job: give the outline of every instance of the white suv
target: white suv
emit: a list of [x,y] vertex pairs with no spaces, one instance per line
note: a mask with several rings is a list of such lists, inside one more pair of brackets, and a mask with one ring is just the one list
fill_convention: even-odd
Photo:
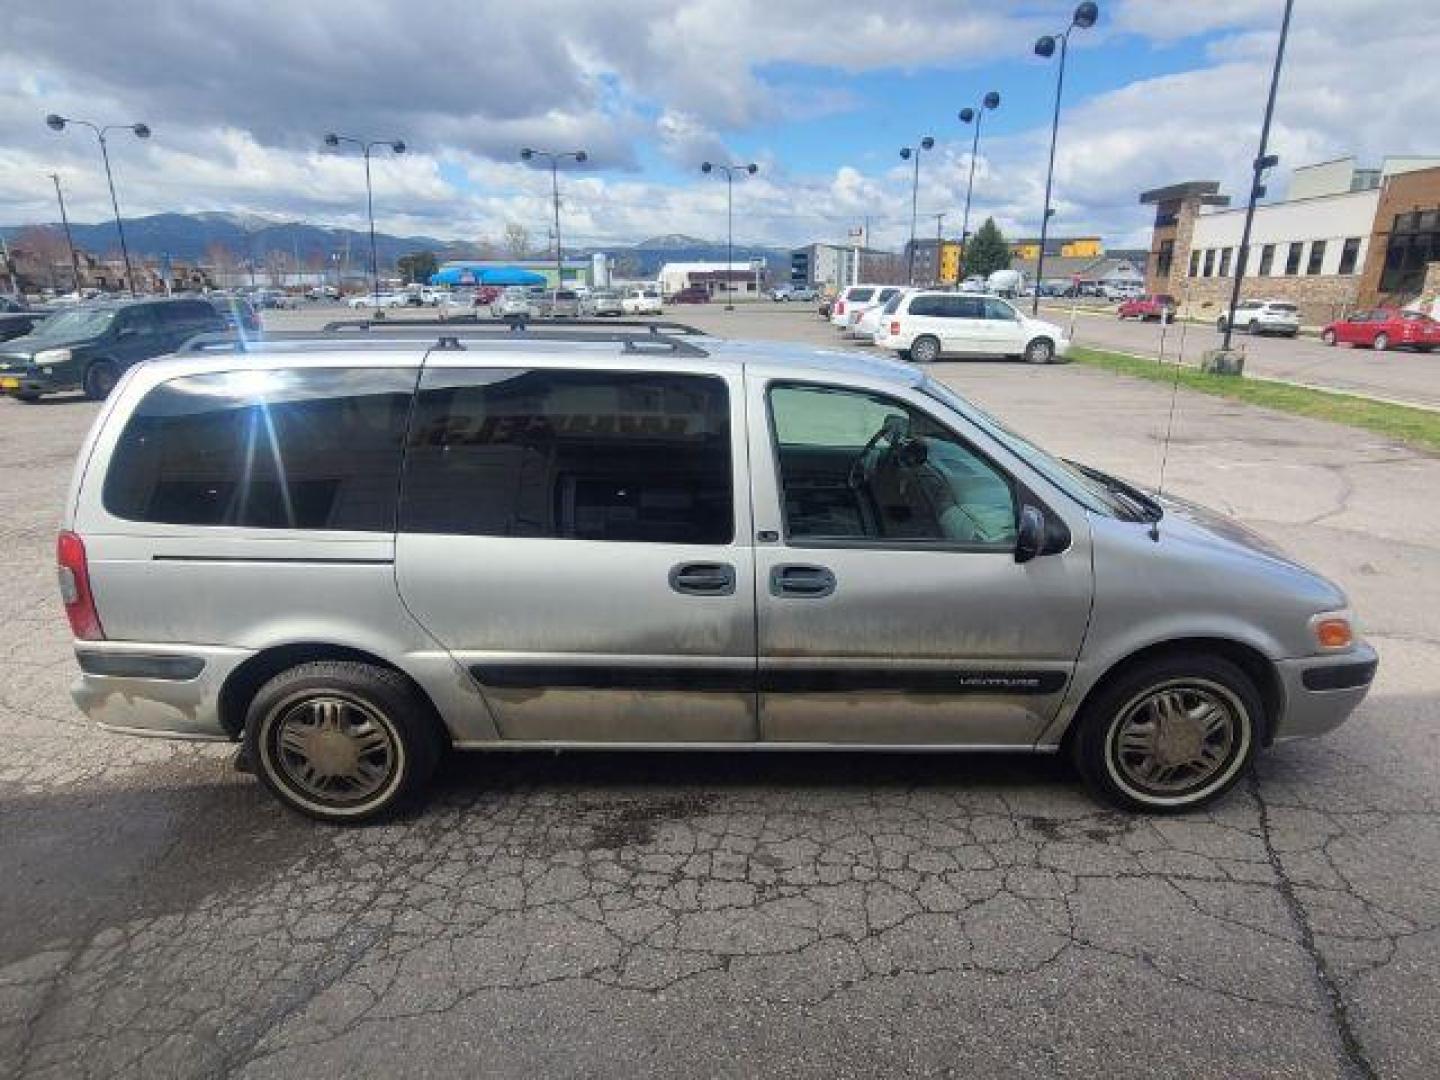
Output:
[[[832,306],[830,314],[830,323],[843,334],[849,333],[854,327],[863,313],[871,306],[883,303],[893,296],[897,287],[874,284],[863,284],[846,287],[842,290]],[[886,295],[884,301],[878,298],[883,291]]]
[[[1277,334],[1294,338],[1298,335],[1300,327],[1298,308],[1294,303],[1259,299],[1246,299],[1237,304],[1234,313],[1234,326],[1251,334]],[[1222,312],[1217,321],[1217,330],[1222,333],[1226,330],[1227,312]]]
[[1060,326],[1025,316],[1010,303],[998,297],[949,292],[917,291],[902,298],[892,313],[882,318],[874,339],[878,346],[896,351],[902,357],[926,364],[944,356],[1018,356],[1034,363],[1048,363],[1066,355],[1071,345]]
[[663,313],[661,293],[657,285],[651,284],[628,289],[622,298],[621,305],[623,315],[659,315]]

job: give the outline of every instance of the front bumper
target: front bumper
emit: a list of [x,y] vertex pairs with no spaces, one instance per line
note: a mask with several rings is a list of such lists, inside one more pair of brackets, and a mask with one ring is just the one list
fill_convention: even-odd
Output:
[[191,739],[230,741],[232,737],[220,721],[219,693],[228,677],[253,652],[230,647],[95,641],[76,641],[75,650],[81,671],[70,692],[79,709],[104,728],[129,734]]
[[0,394],[15,396],[23,394],[36,394],[49,393],[71,388],[73,384],[63,382],[52,375],[46,375],[36,370],[15,369],[0,371]]
[[1280,680],[1284,704],[1273,734],[1276,740],[1323,735],[1344,722],[1365,697],[1371,687],[1378,665],[1378,654],[1368,643],[1360,642],[1347,653],[1276,661],[1275,667]]

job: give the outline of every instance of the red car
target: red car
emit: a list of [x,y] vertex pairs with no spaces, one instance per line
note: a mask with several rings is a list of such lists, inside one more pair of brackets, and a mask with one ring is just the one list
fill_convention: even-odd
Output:
[[1378,308],[1355,312],[1349,318],[1331,323],[1322,330],[1322,341],[1332,346],[1344,343],[1360,346],[1368,346],[1378,351],[1383,351],[1393,347],[1408,347],[1420,352],[1427,352],[1440,345],[1440,323],[1423,313],[1392,308]]
[[690,303],[699,304],[710,302],[711,298],[707,288],[700,285],[689,285],[670,296],[668,302],[675,304],[686,304]]
[[1176,310],[1176,303],[1172,296],[1164,294],[1147,295],[1125,301],[1120,304],[1117,313],[1119,318],[1137,318],[1143,320],[1168,318],[1173,320]]

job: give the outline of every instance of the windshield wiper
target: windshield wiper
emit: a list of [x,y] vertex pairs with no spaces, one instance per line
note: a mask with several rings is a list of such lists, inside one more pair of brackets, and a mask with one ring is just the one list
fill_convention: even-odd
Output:
[[1092,467],[1066,458],[1066,463],[1102,485],[1108,493],[1119,498],[1133,509],[1138,515],[1140,521],[1157,522],[1164,517],[1163,507],[1155,500],[1134,486],[1118,478]]

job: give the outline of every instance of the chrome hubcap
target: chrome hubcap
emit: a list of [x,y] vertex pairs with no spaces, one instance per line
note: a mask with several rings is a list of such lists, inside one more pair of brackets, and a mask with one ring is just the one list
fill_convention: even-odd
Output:
[[1153,690],[1127,707],[1115,728],[1114,755],[1117,766],[1131,782],[1154,792],[1175,793],[1205,785],[1226,767],[1236,743],[1239,723],[1236,705],[1218,690],[1201,684],[1184,683]]
[[394,742],[388,726],[372,707],[353,699],[327,695],[311,697],[287,706],[272,726],[276,763],[286,778],[298,791],[327,802],[348,804],[364,801],[378,792],[391,776],[396,758]]

